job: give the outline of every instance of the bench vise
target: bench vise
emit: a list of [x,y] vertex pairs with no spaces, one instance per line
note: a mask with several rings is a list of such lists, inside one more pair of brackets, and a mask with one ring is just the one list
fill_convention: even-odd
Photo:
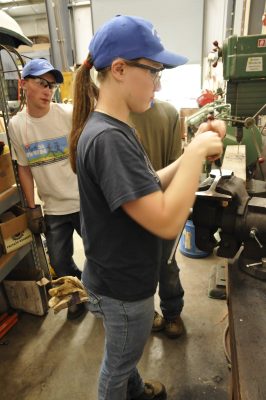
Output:
[[196,200],[193,207],[192,218],[195,228],[195,238],[196,246],[203,251],[210,252],[216,249],[217,256],[228,258],[238,257],[238,265],[242,270],[258,279],[266,280],[266,183],[262,181],[254,180],[253,179],[246,183],[242,179],[235,177],[231,171],[225,171],[221,177],[218,170],[214,170],[208,178],[202,182],[196,195]]

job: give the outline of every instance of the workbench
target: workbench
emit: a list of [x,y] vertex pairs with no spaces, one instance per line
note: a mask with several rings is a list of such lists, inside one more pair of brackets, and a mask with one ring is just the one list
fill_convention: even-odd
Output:
[[228,300],[229,322],[230,345],[232,370],[232,389],[231,400],[266,400],[266,281],[262,281],[255,278],[240,270],[236,260],[228,265]]

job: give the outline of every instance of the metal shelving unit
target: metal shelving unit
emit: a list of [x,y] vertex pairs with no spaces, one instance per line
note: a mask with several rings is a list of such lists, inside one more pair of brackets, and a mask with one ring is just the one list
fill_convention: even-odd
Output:
[[28,244],[8,254],[3,255],[0,259],[0,281],[2,281],[16,266],[31,250],[31,246],[32,245]]
[[[50,274],[48,265],[42,242],[40,235],[32,235],[33,239],[31,243],[24,246],[8,254],[5,254],[0,257],[0,282],[8,276],[11,272],[12,279],[25,280],[38,280],[44,277],[50,278]],[[23,66],[23,61],[17,51],[13,48],[7,45],[2,45],[0,42],[0,116],[2,117],[5,129],[6,141],[11,149],[10,141],[8,133],[8,125],[11,114],[12,116],[17,111],[21,110],[23,103],[23,98],[21,101],[17,109],[17,110],[11,112],[9,108],[9,102],[5,77],[5,72],[1,57],[1,50],[5,50],[9,55],[11,60],[14,64],[13,71],[17,71],[17,78],[20,79],[20,73],[17,66],[18,60]],[[16,204],[27,206],[21,189],[18,175],[16,163],[13,162],[14,172],[16,180],[16,185],[1,193],[0,194],[0,215],[9,209]]]
[[0,194],[0,214],[1,214],[7,210],[9,208],[10,208],[19,202],[20,200],[19,192],[17,187],[12,187]]

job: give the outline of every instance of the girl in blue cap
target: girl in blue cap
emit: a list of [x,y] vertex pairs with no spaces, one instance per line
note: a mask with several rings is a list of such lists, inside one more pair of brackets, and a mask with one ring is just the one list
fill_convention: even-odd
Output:
[[[104,354],[99,380],[98,400],[167,399],[165,385],[155,381],[143,381],[136,368],[151,330],[154,313],[153,297],[157,287],[160,262],[159,237],[172,240],[181,231],[193,205],[203,163],[206,157],[220,158],[222,150],[222,138],[226,132],[222,121],[214,121],[201,127],[202,134],[196,136],[179,159],[166,168],[155,172],[133,129],[128,123],[130,111],[142,113],[149,108],[155,94],[160,88],[160,76],[163,69],[172,68],[185,63],[186,58],[165,50],[156,31],[151,23],[141,18],[128,16],[117,16],[101,27],[90,42],[88,58],[77,72],[75,87],[73,121],[70,143],[72,169],[77,173],[80,194],[82,235],[86,254],[86,259],[82,279],[89,293],[90,298],[88,306],[90,311],[103,319],[106,334]],[[98,73],[99,89],[91,80],[90,69],[94,66]]]

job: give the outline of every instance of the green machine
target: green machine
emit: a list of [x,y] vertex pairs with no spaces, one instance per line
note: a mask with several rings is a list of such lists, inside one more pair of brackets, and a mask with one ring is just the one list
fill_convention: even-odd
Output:
[[214,51],[217,52],[217,62],[219,57],[222,57],[223,65],[223,76],[226,83],[225,97],[212,103],[207,104],[196,113],[189,117],[187,121],[188,131],[188,137],[192,136],[200,123],[204,121],[209,114],[216,118],[225,120],[227,124],[227,132],[224,142],[224,146],[235,144],[242,144],[246,145],[246,161],[249,177],[259,162],[264,162],[261,156],[262,144],[262,138],[260,130],[257,126],[257,117],[261,114],[266,114],[266,35],[253,35],[241,37],[234,35],[227,38],[223,43],[223,47],[221,49],[216,41],[214,43],[215,47]]
[[224,41],[222,50],[223,70],[224,79],[227,81],[226,102],[231,104],[231,111],[232,115],[243,118],[254,116],[266,104],[266,35],[253,35],[240,37],[233,35],[228,38]]

